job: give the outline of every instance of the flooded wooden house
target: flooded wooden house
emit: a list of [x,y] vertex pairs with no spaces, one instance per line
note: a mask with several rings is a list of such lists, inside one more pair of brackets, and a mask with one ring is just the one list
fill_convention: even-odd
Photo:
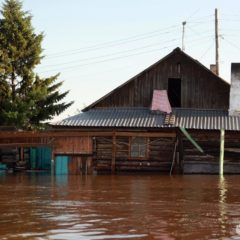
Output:
[[[74,153],[74,145],[80,142],[88,147],[84,150],[87,154],[88,164],[92,170],[98,172],[147,171],[171,173],[174,171],[184,173],[218,173],[219,169],[220,129],[225,129],[225,173],[240,173],[240,118],[235,114],[229,114],[230,84],[178,48],[177,48],[168,55],[82,110],[80,114],[68,118],[51,125],[54,132],[66,132],[81,133],[84,137],[78,137],[72,142],[67,139],[62,139],[61,143],[62,155],[67,155],[72,159],[77,159],[77,153]],[[195,147],[184,132],[184,128],[202,149],[201,151]],[[75,165],[78,169],[81,160],[75,160]]]
[[[169,54],[109,93],[83,109],[81,113],[52,124],[50,131],[34,133],[19,133],[4,135],[0,134],[0,147],[7,141],[22,148],[38,146],[51,148],[51,159],[50,164],[54,165],[55,173],[60,174],[88,174],[106,172],[114,173],[143,171],[161,173],[219,173],[220,137],[220,130],[225,129],[225,152],[224,173],[240,173],[240,118],[238,114],[240,100],[238,93],[240,82],[240,64],[232,64],[232,86],[227,82],[178,48],[176,48]],[[19,151],[24,155],[24,150]]]

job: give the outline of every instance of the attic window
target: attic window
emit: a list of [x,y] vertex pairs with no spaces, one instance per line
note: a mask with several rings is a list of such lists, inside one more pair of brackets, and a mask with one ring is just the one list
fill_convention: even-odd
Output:
[[179,78],[169,78],[168,81],[168,95],[170,103],[172,107],[181,107],[181,79]]

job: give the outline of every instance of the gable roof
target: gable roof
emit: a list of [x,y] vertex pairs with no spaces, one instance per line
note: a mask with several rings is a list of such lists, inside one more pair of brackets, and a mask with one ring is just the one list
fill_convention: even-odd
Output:
[[206,71],[213,76],[218,78],[218,79],[224,83],[229,86],[230,84],[220,77],[218,76],[209,69],[202,64],[198,61],[193,58],[184,52],[179,48],[175,48],[173,51],[161,59],[144,70],[142,71],[138,74],[131,78],[127,81],[111,91],[99,99],[94,102],[83,109],[82,108],[82,112],[88,111],[89,110],[93,108],[99,103],[104,100],[108,97],[113,94],[117,91],[124,86],[128,84],[135,79],[141,75],[155,67],[157,65],[161,63],[172,56],[177,53],[181,54],[185,57],[189,59],[191,61],[196,64],[204,70]]

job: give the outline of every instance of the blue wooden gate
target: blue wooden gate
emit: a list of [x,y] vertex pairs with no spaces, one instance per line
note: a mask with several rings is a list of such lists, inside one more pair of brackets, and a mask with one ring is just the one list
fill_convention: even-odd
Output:
[[67,156],[57,156],[55,160],[55,174],[58,175],[63,175],[68,174],[68,165],[69,157]]
[[31,169],[46,170],[50,170],[51,168],[51,162],[52,152],[51,148],[45,147],[39,147],[35,148],[31,148],[30,151],[30,167]]

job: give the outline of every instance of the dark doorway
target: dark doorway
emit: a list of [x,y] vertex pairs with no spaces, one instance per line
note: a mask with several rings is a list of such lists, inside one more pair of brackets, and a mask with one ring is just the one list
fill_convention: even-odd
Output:
[[168,81],[168,95],[171,106],[172,107],[181,107],[181,79],[179,78],[169,78]]

